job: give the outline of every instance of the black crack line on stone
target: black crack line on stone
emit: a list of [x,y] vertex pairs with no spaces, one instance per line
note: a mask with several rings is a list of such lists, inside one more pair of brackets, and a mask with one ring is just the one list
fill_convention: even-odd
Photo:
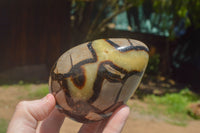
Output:
[[72,58],[70,53],[70,56],[71,68],[73,68],[73,63]]
[[[59,81],[60,86],[62,86],[63,90],[64,90],[66,95],[69,97],[71,97],[70,92],[68,88],[67,81],[64,79],[67,78],[73,75],[74,74],[74,70],[81,69],[81,66],[85,64],[92,63],[96,62],[97,60],[97,56],[95,51],[93,47],[92,46],[92,42],[89,42],[87,46],[93,57],[94,58],[87,59],[80,62],[75,65],[72,64],[72,59],[70,54],[70,59],[72,66],[72,67],[68,73],[61,74],[57,73],[54,72],[55,67],[56,69],[57,61],[55,64],[52,69],[51,74],[52,79],[60,81],[62,81],[62,85]],[[66,97],[67,104],[68,102],[71,106],[75,103],[74,102],[71,98],[71,100],[67,98]],[[84,79],[83,81],[85,82]]]
[[104,111],[100,112],[105,114],[105,112],[109,111],[113,111],[114,110],[123,104],[123,102],[121,101],[113,104],[109,107],[103,110]]
[[70,98],[71,98],[71,96],[69,92],[68,85],[67,81],[66,80],[62,80],[62,85],[61,85],[63,90],[64,90],[66,96]]
[[[143,46],[133,46],[133,44],[129,46],[122,47],[112,41],[108,39],[109,40],[104,40],[107,42],[116,49],[121,52],[125,52],[133,50],[139,51],[142,50],[148,52],[150,51],[145,47]],[[130,41],[129,42],[130,44]]]
[[111,67],[111,64],[114,64],[110,61],[104,61],[106,62],[101,62],[99,65],[97,75],[95,81],[93,85],[93,93],[94,91],[93,95],[89,98],[88,103],[92,104],[99,96],[100,92],[102,88],[102,86],[104,79],[107,79],[108,81],[113,83],[113,82],[117,83],[115,82],[123,82],[120,80],[122,80],[120,76],[121,75],[114,74],[108,71],[104,66],[106,63],[106,65],[110,65]]
[[66,110],[62,107],[59,105],[57,105],[58,110],[62,113],[66,114],[68,116],[72,119],[73,119],[79,122],[88,122],[92,120],[90,120],[86,118],[84,118],[86,117],[78,114],[76,114],[70,111]]
[[86,78],[85,69],[84,68],[80,66],[81,67],[76,68],[78,69],[73,69],[71,76],[71,79],[73,83],[77,88],[82,89],[84,86],[86,82]]
[[85,71],[84,70],[81,66],[76,69],[75,67],[74,69],[73,61],[70,53],[71,71],[72,69],[71,74],[71,78],[73,83],[77,88],[82,89],[83,86],[85,85],[86,79]]
[[[106,61],[101,63],[100,62],[97,75],[93,86],[93,90],[94,94],[92,96],[88,101],[88,103],[92,104],[99,96],[100,92],[102,88],[103,81],[106,79],[110,82],[113,83],[120,83],[124,84],[125,82],[128,78],[129,77],[134,74],[139,73],[141,72],[136,71],[128,72],[123,69],[120,68],[116,66],[110,61]],[[108,65],[109,65],[114,68],[118,68],[116,69],[121,73],[125,75],[124,79],[123,77],[122,79],[121,76],[117,74],[114,74],[108,71],[104,66],[105,64]],[[115,102],[117,101],[121,92],[121,88],[120,91],[119,91],[117,96],[115,100]]]
[[134,71],[132,72],[131,72],[124,77],[122,85],[120,88],[120,89],[115,100],[115,103],[117,103],[117,101],[118,101],[121,94],[121,93],[126,81],[127,81],[127,79],[133,75],[141,74],[143,72]]
[[[101,64],[100,62],[99,67],[97,73],[97,74],[94,85],[93,84],[93,89],[94,93],[92,97],[90,99],[89,97],[88,103],[93,103],[99,96],[102,86],[103,81],[104,79],[108,79],[109,82],[122,82],[122,81],[119,76],[115,74],[113,75],[105,69],[102,62]],[[96,62],[98,57],[97,56],[95,51],[92,46],[92,45],[91,41],[87,46],[91,53],[93,57],[93,58],[88,59],[84,60],[73,66],[73,69],[71,69],[69,73],[61,74],[55,74],[53,70],[53,72],[52,77],[53,75],[54,79],[61,80],[65,81],[64,78],[66,78],[72,75],[73,70],[74,69],[79,69],[82,65],[90,63],[92,63]],[[107,61],[103,63],[107,63],[108,64],[112,67],[118,71],[126,75],[128,74],[128,72],[121,68],[116,65],[114,65],[111,61]],[[64,87],[67,95],[67,92],[69,97],[70,97],[70,95],[69,91],[66,84],[65,86],[64,84],[63,89]],[[74,104],[73,100],[70,100],[66,98],[66,101],[72,105]],[[117,44],[113,43],[112,45],[116,46],[114,47],[120,47]],[[127,49],[123,51],[125,52],[132,49]],[[120,91],[118,95],[120,95]],[[112,43],[111,40],[110,42]]]
[[131,46],[134,46],[130,40],[131,39],[127,39]]
[[[68,87],[67,82],[68,81],[64,80],[63,81],[62,85],[61,85],[65,93],[65,98],[67,103],[72,110],[76,110],[80,103],[78,103],[82,101],[79,101],[75,103],[71,97],[69,92],[67,91],[70,91],[66,88]],[[59,107],[60,110],[63,110],[61,111],[67,114],[67,115],[72,116],[76,120],[80,122],[84,122],[82,121],[87,122],[92,120],[90,120],[85,118],[85,117],[89,112],[88,110],[87,113],[84,115],[78,115],[77,117],[77,113],[76,113],[69,111],[66,110],[60,105],[56,102],[56,106]],[[94,112],[98,114],[99,112],[100,114],[101,110],[92,105],[90,105],[90,107],[93,111],[94,109]]]
[[[92,46],[92,42],[90,42],[90,44],[89,42],[87,46],[93,57],[93,58],[86,59],[82,61],[81,61],[78,63],[74,65],[73,66],[68,73],[61,74],[59,75],[63,75],[63,78],[67,78],[71,76],[73,73],[74,69],[79,69],[82,65],[96,62],[97,60],[97,56],[95,51],[93,47]],[[60,74],[55,74],[58,75]]]
[[116,70],[122,73],[123,74],[127,74],[128,72],[124,69],[117,65],[112,63],[109,63],[110,66]]
[[[59,111],[66,114],[66,115],[79,122],[82,122],[87,123],[96,121],[97,120],[92,120],[85,117],[87,116],[89,112],[88,111],[85,115],[81,115],[72,111],[65,110],[63,107],[58,104],[56,105]],[[102,111],[97,108],[91,105],[91,107],[94,111],[94,112],[98,114],[99,113]],[[105,113],[103,113],[100,115],[103,119],[104,117],[105,116],[106,118],[106,115],[103,114]],[[72,109],[73,111],[73,106]]]
[[94,58],[87,59],[80,62],[75,65],[72,64],[72,59],[70,54],[70,62],[71,60],[72,67],[68,73],[61,74],[59,73],[55,73],[54,70],[57,64],[56,62],[51,72],[51,75],[53,79],[58,80],[62,80],[63,78],[67,78],[71,76],[73,73],[75,69],[79,69],[82,65],[90,63],[93,63],[97,61],[97,56],[95,51],[92,46],[92,45],[91,41],[87,46],[93,57]]
[[[140,47],[143,47],[147,50],[143,50],[149,53],[149,48],[144,46],[140,46]],[[129,38],[128,41],[130,44],[130,45],[134,46],[132,42],[131,42]],[[135,46],[135,47],[139,47],[139,46]],[[135,42],[135,43],[139,44],[136,42]],[[139,49],[140,48],[138,48],[138,49]]]
[[[124,86],[125,82],[129,77],[133,75],[138,75],[139,76],[144,72],[140,72],[134,71],[132,72],[131,72],[127,75],[126,76],[123,81],[122,86],[121,86],[119,91],[118,92],[116,99],[115,97],[115,102],[110,106],[102,111],[102,113],[104,113],[109,110],[116,109],[113,107],[116,107],[114,106],[119,107],[119,105],[117,106],[115,105],[119,103],[122,103],[122,101],[118,101],[122,90]],[[121,105],[123,104],[119,104]]]

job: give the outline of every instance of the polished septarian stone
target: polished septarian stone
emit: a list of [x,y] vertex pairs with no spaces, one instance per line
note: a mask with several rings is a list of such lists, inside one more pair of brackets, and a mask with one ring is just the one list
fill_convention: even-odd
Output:
[[84,123],[98,121],[110,116],[115,109],[126,102],[132,95],[138,86],[140,82],[145,70],[148,63],[149,56],[148,53],[149,50],[145,44],[139,41],[131,39],[117,38],[110,39],[101,39],[79,45],[65,52],[57,61],[52,68],[49,81],[50,91],[55,96],[58,110],[63,113],[67,116],[77,121]]

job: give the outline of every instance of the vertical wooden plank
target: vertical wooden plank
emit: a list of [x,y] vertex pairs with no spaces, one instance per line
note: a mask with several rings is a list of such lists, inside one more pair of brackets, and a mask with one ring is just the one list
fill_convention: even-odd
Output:
[[10,31],[9,34],[5,35],[9,38],[6,40],[4,38],[4,45],[0,47],[2,52],[1,51],[1,55],[5,57],[0,57],[2,62],[0,68],[8,68],[18,66],[38,64],[42,64],[46,63],[52,65],[60,54],[62,47],[67,40],[63,38],[68,38],[65,29],[69,26],[69,22],[66,23],[66,17],[66,11],[67,13],[66,7],[71,6],[66,0],[33,0],[8,0],[5,5],[7,5],[7,10],[6,14],[8,17],[8,25],[7,30]]

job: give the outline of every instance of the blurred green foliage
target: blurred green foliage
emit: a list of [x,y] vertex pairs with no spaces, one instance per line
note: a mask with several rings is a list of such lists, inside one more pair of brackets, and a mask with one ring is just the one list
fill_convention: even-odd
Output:
[[7,128],[8,124],[8,121],[4,120],[5,119],[0,119],[0,133],[6,133]]
[[155,54],[149,58],[149,61],[146,71],[147,74],[159,74],[159,69],[160,59],[160,55],[159,54]]
[[154,0],[153,3],[154,10],[157,12],[162,13],[172,14],[173,16],[174,23],[176,23],[178,19],[182,18],[185,19],[186,25],[187,26],[193,23],[195,26],[200,27],[200,14],[199,16],[200,8],[200,1],[198,0]]
[[192,92],[187,88],[186,88],[177,93],[170,93],[166,94],[163,96],[150,95],[146,97],[146,99],[151,107],[152,108],[158,111],[158,112],[171,118],[176,118],[176,119],[181,121],[182,120],[190,119],[190,117],[188,114],[188,105],[199,100],[200,96]]
[[153,3],[153,8],[155,12],[161,14],[172,15],[172,19],[173,23],[169,29],[170,35],[169,37],[173,39],[175,37],[174,28],[181,24],[185,26],[184,27],[180,27],[179,31],[180,30],[184,29],[183,28],[187,29],[190,26],[192,26],[196,28],[200,28],[200,14],[199,16],[200,10],[200,0],[154,0]]
[[[164,36],[166,36],[172,39],[176,36],[175,32],[179,32],[186,29],[190,26],[194,26],[199,29],[200,25],[200,14],[199,16],[200,8],[200,1],[198,0],[138,0],[97,0],[93,1],[77,0],[72,0],[71,4],[72,8],[70,8],[71,20],[70,25],[76,39],[77,41],[77,34],[79,34],[82,27],[87,27],[81,32],[83,37],[81,40],[92,40],[102,32],[107,27],[109,23],[113,23],[118,27],[123,27],[116,22],[118,17],[124,12],[123,21],[124,19],[124,25],[129,25],[132,31],[137,32],[142,32],[154,34],[158,34]],[[131,30],[127,27],[120,30]],[[82,18],[91,18],[89,19],[84,19]],[[90,11],[90,14],[86,13]],[[85,32],[84,36],[82,32]]]
[[44,84],[42,85],[41,85],[39,89],[37,89],[34,91],[30,91],[28,97],[29,95],[29,98],[35,99],[44,97],[46,95],[49,93],[49,89],[48,84]]

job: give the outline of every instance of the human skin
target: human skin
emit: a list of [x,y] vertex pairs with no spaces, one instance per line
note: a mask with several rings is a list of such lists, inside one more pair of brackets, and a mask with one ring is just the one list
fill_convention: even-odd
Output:
[[[65,115],[61,113],[55,108],[56,102],[54,96],[51,94],[49,94],[43,98],[38,100],[28,101],[21,101],[16,107],[16,109],[10,122],[8,128],[7,133],[59,133],[61,127],[65,118]],[[97,122],[87,124],[83,124],[78,133],[120,133],[123,128],[126,121],[128,117],[130,111],[128,106],[124,105],[123,105],[116,109],[115,111],[111,117],[107,119]]]

